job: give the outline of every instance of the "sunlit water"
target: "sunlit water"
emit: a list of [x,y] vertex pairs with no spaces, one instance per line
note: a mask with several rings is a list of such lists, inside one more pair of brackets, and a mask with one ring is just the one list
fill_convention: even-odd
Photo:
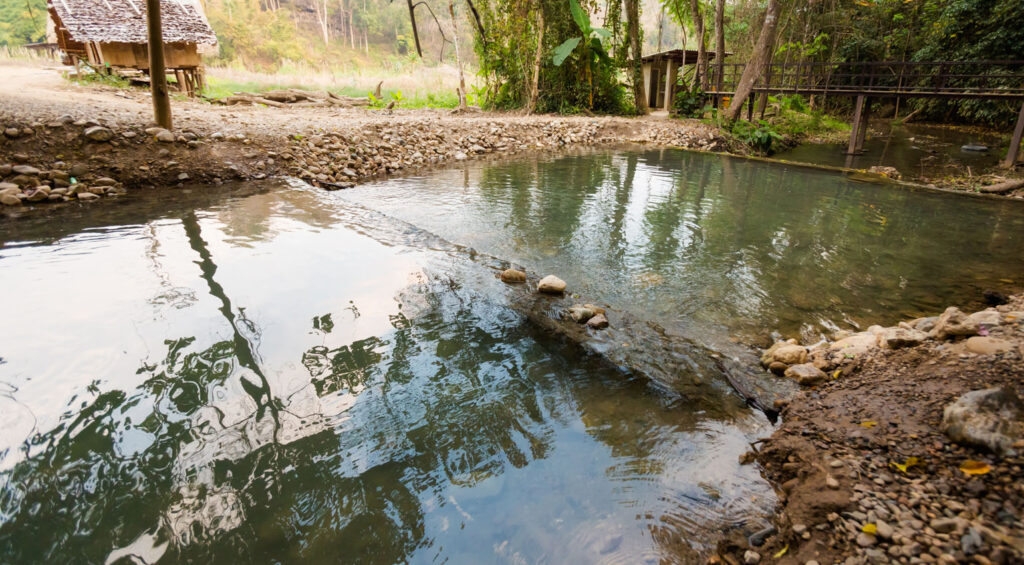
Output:
[[1024,282],[1024,202],[975,200],[850,180],[835,173],[671,150],[610,152],[450,169],[423,176],[382,182],[343,193],[342,198],[369,206],[486,253],[511,260],[540,273],[556,273],[578,291],[678,328],[694,339],[764,341],[771,330],[813,339],[830,329],[863,327],[941,311],[948,305],[979,306],[984,290],[1012,290]]
[[332,193],[283,183],[138,194],[100,206],[57,208],[0,223],[0,288],[5,293],[0,333],[0,563],[336,562],[503,563],[693,562],[728,531],[756,531],[775,505],[774,495],[753,466],[739,466],[737,456],[772,429],[761,415],[674,395],[534,328],[511,304],[510,290],[459,244],[565,278],[575,290],[714,344],[772,327],[816,328],[891,315],[887,307],[924,310],[1021,276],[1022,208],[1011,204],[957,200],[851,183],[841,177],[671,151],[614,152],[481,164]]

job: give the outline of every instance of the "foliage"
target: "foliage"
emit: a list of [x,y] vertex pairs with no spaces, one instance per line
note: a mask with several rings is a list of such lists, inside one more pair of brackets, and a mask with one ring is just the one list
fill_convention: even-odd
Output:
[[47,14],[45,0],[0,0],[0,45],[16,46],[43,41],[45,37],[45,30]]
[[[588,111],[604,113],[625,113],[630,109],[615,66],[603,62],[601,55],[593,54],[589,58],[578,46],[585,43],[589,49],[595,48],[591,36],[587,41],[568,0],[480,0],[476,4],[489,36],[486,46],[478,40],[475,45],[484,86],[480,98],[483,106],[494,109],[511,109],[525,107],[530,98],[541,18],[543,22],[543,42],[541,46],[540,87],[536,111],[573,114]],[[555,49],[573,38],[579,38],[576,51],[568,55],[556,66],[553,59]],[[623,28],[606,20],[606,26],[614,31],[607,31],[609,44],[622,45],[625,39],[617,33],[625,33]],[[589,16],[597,7],[596,0],[584,0],[578,7],[589,24]],[[599,41],[606,56],[604,41]]]
[[703,91],[698,87],[691,89],[681,88],[676,94],[673,103],[673,113],[679,116],[696,118],[700,117],[704,114],[707,101],[707,97]]
[[610,32],[602,28],[592,27],[589,15],[583,11],[577,0],[568,0],[573,19],[582,35],[569,38],[553,50],[552,63],[559,68],[569,56],[579,47],[579,57],[582,63],[589,89],[589,101],[588,108],[593,109],[593,79],[595,72],[607,71],[611,69],[612,63],[602,43],[602,38],[610,37]]
[[770,154],[774,142],[779,141],[783,139],[782,135],[774,129],[772,125],[766,121],[762,120],[757,120],[757,124],[743,120],[737,120],[733,123],[731,132],[735,137],[756,151],[761,154]]

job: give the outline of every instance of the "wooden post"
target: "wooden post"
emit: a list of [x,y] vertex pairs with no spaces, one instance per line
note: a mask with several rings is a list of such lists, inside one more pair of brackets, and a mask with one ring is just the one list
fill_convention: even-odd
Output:
[[863,148],[863,141],[864,137],[863,132],[865,119],[867,111],[866,104],[866,97],[863,95],[858,95],[856,100],[850,140],[847,153],[851,155],[858,153]]
[[1001,166],[1007,168],[1011,168],[1016,164],[1022,140],[1024,136],[1024,102],[1022,102],[1021,108],[1007,154]]
[[678,66],[674,65],[674,60],[670,58],[667,61],[667,73],[665,91],[664,109],[670,113],[672,112],[672,107],[674,102],[673,89],[677,80],[678,70]]
[[161,0],[146,0],[150,75],[155,121],[159,126],[168,129],[172,129],[172,119],[167,85],[160,8]]

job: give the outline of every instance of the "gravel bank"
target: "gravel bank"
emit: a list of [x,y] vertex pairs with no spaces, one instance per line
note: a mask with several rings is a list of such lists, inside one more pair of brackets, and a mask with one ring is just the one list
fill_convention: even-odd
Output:
[[[890,328],[874,327],[860,334],[841,333],[832,341],[811,346],[789,343],[770,350],[762,360],[766,365],[792,361],[772,368],[795,379],[818,371],[817,377],[783,409],[783,425],[751,455],[780,493],[781,505],[773,533],[759,546],[739,537],[721,546],[716,562],[741,562],[745,559],[792,564],[933,563],[1024,564],[1024,407],[1019,400],[1024,394],[1024,297],[988,297],[999,306],[968,315],[952,307],[939,316],[908,321]],[[972,402],[978,394],[985,394],[985,402]]]
[[328,189],[346,188],[368,178],[407,173],[464,160],[529,151],[556,151],[563,148],[619,144],[631,142],[721,151],[727,147],[714,129],[698,122],[647,118],[529,116],[475,112],[457,114],[444,110],[373,110],[354,108],[283,108],[220,106],[192,100],[175,100],[173,108],[176,129],[169,132],[153,126],[148,93],[139,90],[125,91],[102,86],[77,87],[39,69],[0,65],[0,99],[0,195],[7,210],[51,202],[98,200],[137,188],[264,178],[273,175],[293,175]]

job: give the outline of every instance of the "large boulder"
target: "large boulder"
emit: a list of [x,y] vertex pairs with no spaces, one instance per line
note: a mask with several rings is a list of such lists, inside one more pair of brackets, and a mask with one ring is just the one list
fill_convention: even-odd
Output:
[[789,365],[801,364],[806,362],[808,353],[805,347],[791,344],[783,346],[776,350],[773,356],[774,360]]
[[880,345],[892,349],[917,346],[927,339],[927,334],[921,331],[914,329],[908,329],[899,327],[888,328],[879,336]]
[[967,339],[965,343],[966,349],[970,352],[982,355],[988,355],[1009,352],[1015,347],[1012,342],[999,338],[983,336],[975,336]]
[[878,338],[875,334],[868,332],[861,332],[837,341],[831,344],[829,349],[844,358],[854,358],[862,356],[878,345]]
[[936,338],[942,340],[948,339],[952,337],[977,335],[979,330],[979,323],[955,307],[951,306],[945,310],[936,322],[934,330]]
[[945,408],[942,423],[942,430],[952,441],[986,448],[998,454],[1013,454],[1013,445],[1024,438],[1024,405],[1011,388],[1003,387],[972,391],[965,394]]
[[806,386],[813,386],[827,382],[827,375],[817,367],[810,363],[804,363],[791,366],[785,371],[784,375],[788,378],[795,379],[799,385]]

